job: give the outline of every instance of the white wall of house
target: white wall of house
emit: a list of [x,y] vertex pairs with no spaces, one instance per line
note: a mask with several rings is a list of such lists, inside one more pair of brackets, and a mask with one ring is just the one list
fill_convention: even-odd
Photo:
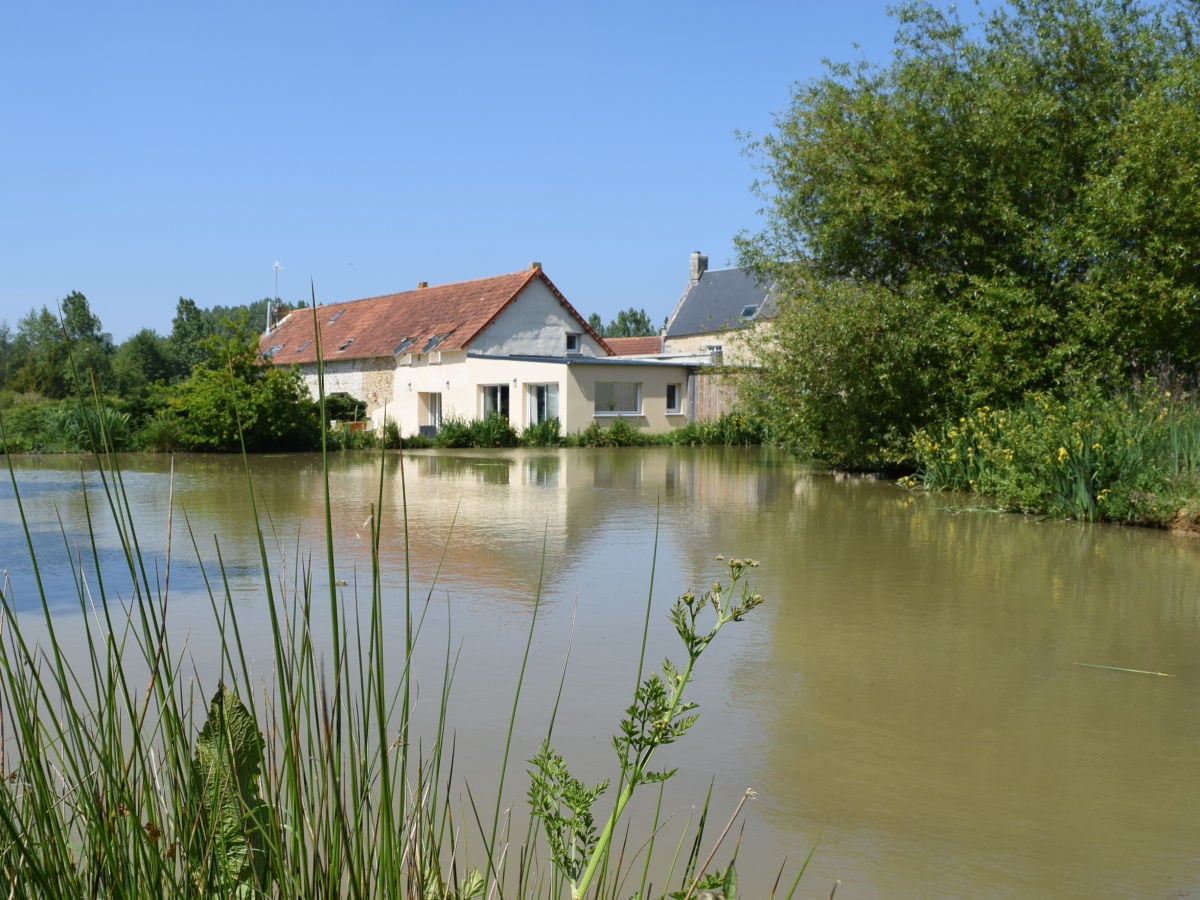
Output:
[[[620,416],[640,430],[656,433],[686,425],[694,406],[688,368],[680,365],[612,361],[608,358],[575,358],[569,366],[564,358],[539,360],[469,356],[463,350],[370,360],[331,361],[325,368],[325,393],[344,391],[367,402],[372,427],[379,431],[387,420],[396,422],[403,436],[418,434],[422,426],[435,426],[448,419],[476,420],[485,417],[488,401],[507,400],[509,422],[519,432],[542,416],[556,413],[564,433],[578,433],[595,421],[605,428]],[[303,369],[310,392],[316,397],[315,365]],[[668,410],[668,396],[676,406]]]
[[[624,418],[637,428],[652,433],[660,433],[680,427],[689,421],[690,402],[688,367],[662,364],[608,363],[599,362],[592,364],[583,361],[570,366],[572,375],[567,394],[567,409],[573,432],[580,431],[594,420],[606,428],[617,418]],[[674,394],[676,410],[668,410],[668,394]],[[630,399],[636,399],[636,409],[631,408]]]
[[534,279],[521,293],[516,300],[507,307],[495,321],[477,335],[471,343],[472,352],[492,356],[522,355],[527,356],[560,357],[568,353],[567,334],[576,334],[579,343],[577,353],[586,357],[603,357],[607,355],[599,345],[568,312],[550,289],[539,279]]

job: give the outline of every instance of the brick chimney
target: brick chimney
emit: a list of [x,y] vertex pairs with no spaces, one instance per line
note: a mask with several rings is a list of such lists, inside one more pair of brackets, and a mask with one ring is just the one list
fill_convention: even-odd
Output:
[[693,284],[698,282],[706,271],[708,266],[708,257],[699,251],[693,251],[690,256],[690,279]]
[[428,287],[428,281],[419,281],[417,284],[417,289],[424,289]]
[[533,271],[541,271],[542,267],[542,263],[538,261],[530,262],[529,268]]

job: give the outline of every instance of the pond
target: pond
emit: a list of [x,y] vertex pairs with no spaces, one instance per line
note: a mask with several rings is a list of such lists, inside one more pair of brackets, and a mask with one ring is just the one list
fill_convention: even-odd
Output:
[[[527,790],[526,763],[545,732],[565,665],[564,696],[555,721],[555,743],[585,782],[615,775],[610,736],[630,700],[651,584],[650,661],[681,655],[665,613],[679,592],[705,589],[724,569],[716,554],[757,558],[753,581],[767,603],[722,634],[700,663],[694,688],[701,720],[663,759],[680,770],[666,796],[675,817],[664,831],[674,842],[713,782],[712,819],[724,822],[747,787],[757,793],[745,810],[739,872],[745,897],[765,897],[785,857],[790,871],[817,845],[798,896],[847,898],[999,896],[1200,897],[1200,596],[1200,541],[1163,533],[1033,519],[959,507],[962,498],[914,494],[884,481],[834,477],[762,449],[423,451],[400,456],[345,455],[334,458],[329,473],[339,595],[349,608],[369,597],[370,518],[378,505],[385,600],[397,609],[394,640],[402,640],[405,583],[425,607],[416,665],[419,710],[435,707],[447,651],[458,657],[449,710],[464,779],[475,793],[494,798],[502,743],[531,616],[538,616],[505,791],[519,807]],[[233,598],[250,622],[264,613],[263,580],[246,482],[253,484],[275,581],[294,579],[308,566],[325,596],[323,481],[317,456],[253,457],[175,457],[135,456],[123,460],[123,485],[152,578],[165,580],[169,522],[171,621],[201,679],[214,677],[218,647],[201,572],[214,576],[218,545]],[[84,502],[78,458],[18,458],[15,473],[56,621],[71,633],[82,620],[73,572],[96,578],[84,523],[91,514],[110,597],[122,592],[118,532],[96,490]],[[0,560],[12,602],[32,619],[40,614],[11,484],[0,485]],[[249,655],[270,655],[250,634]]]

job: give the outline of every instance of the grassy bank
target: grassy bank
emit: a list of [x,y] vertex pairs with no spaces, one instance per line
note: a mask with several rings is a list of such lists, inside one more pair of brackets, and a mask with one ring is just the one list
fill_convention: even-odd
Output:
[[931,489],[965,491],[986,495],[1005,509],[1092,521],[1100,520],[1159,527],[1194,527],[1200,515],[1200,400],[1194,392],[1167,388],[1152,382],[1122,393],[1081,392],[1064,401],[1045,395],[1032,395],[1019,407],[997,411],[984,406],[953,423],[920,431],[914,438],[913,451],[920,470],[909,482]]

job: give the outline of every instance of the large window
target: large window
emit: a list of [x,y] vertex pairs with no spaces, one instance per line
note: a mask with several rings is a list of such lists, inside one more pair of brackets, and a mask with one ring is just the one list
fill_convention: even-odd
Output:
[[552,418],[559,418],[559,384],[534,384],[528,385],[528,405],[529,419],[528,424],[534,425],[539,424]]
[[682,384],[676,383],[671,383],[666,386],[666,409],[667,413],[680,413],[682,408]]
[[481,404],[482,418],[487,418],[493,415],[497,414],[507,419],[509,415],[509,387],[507,384],[481,386]]
[[629,382],[597,382],[595,388],[595,415],[641,414],[641,383]]

